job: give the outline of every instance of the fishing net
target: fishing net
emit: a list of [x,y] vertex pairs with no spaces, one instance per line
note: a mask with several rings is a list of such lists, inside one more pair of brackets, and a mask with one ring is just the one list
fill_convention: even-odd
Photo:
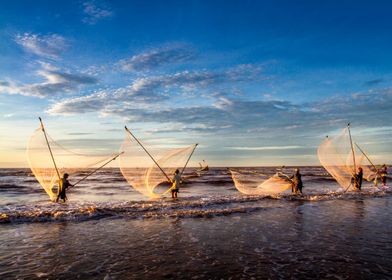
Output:
[[288,178],[278,174],[278,173],[270,177],[267,175],[256,172],[245,172],[230,170],[232,178],[234,182],[235,186],[241,193],[249,195],[266,195],[277,194],[285,191],[291,187],[291,182]]
[[47,134],[48,141],[52,151],[54,159],[57,165],[58,173],[57,172],[46,141],[42,127],[38,127],[33,134],[30,139],[26,150],[28,163],[33,174],[53,202],[57,198],[59,179],[62,177],[64,173],[68,173],[72,178],[72,174],[81,173],[91,171],[91,169],[100,165],[114,155],[88,155],[74,152],[63,147],[63,146],[56,142]]
[[[317,153],[319,160],[322,165],[344,190],[353,189],[352,180],[353,174],[355,173],[354,158],[356,167],[363,167],[364,178],[370,177],[370,174],[374,173],[368,165],[366,165],[366,161],[364,155],[353,146],[353,148],[351,147],[349,129],[345,128],[337,135],[333,137],[328,137],[322,142],[318,148]],[[353,155],[353,149],[354,153],[355,157]]]
[[[173,178],[175,170],[177,169],[181,172],[194,150],[196,146],[192,145],[188,147],[175,149],[163,153],[157,149],[151,149],[149,150],[160,167],[157,166],[148,155],[132,137],[127,133],[120,150],[124,152],[119,158],[120,169],[124,177],[133,188],[145,196],[152,198],[158,198],[169,192],[172,184],[168,182]],[[144,165],[145,167],[140,167]]]
[[209,171],[209,167],[206,161],[204,159],[201,163],[200,161],[199,164],[200,168],[198,170],[199,172],[208,171]]

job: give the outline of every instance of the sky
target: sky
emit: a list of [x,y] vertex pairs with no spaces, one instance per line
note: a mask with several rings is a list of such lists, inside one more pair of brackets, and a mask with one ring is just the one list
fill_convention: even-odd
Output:
[[161,151],[199,143],[194,161],[206,160],[211,166],[318,165],[317,148],[326,135],[336,134],[351,121],[353,137],[377,163],[391,163],[392,125],[392,20],[390,16],[392,5],[389,1],[171,1],[0,1],[0,167],[27,167],[25,148],[31,136],[39,125],[38,116],[42,117],[51,137],[67,148],[88,153],[118,151],[125,136],[123,126],[127,125],[149,148]]

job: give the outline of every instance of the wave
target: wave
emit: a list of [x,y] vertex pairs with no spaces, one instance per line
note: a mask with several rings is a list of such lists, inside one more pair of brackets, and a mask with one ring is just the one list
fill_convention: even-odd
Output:
[[42,190],[39,188],[35,188],[29,185],[11,184],[0,184],[0,193],[11,194],[21,194],[38,193],[42,193]]
[[[267,210],[273,207],[284,207],[284,203],[288,203],[291,201],[321,201],[341,199],[346,200],[353,200],[371,197],[384,197],[392,194],[392,188],[385,187],[379,189],[369,188],[361,192],[334,192],[299,195],[285,194],[279,195],[257,196],[247,196],[197,197],[182,198],[178,200],[167,199],[144,201],[136,201],[109,203],[71,203],[63,204],[42,202],[34,206],[18,206],[13,205],[3,206],[0,210],[0,223],[23,223],[46,222],[81,221],[99,219],[111,217],[116,218],[146,219],[157,218],[186,218],[209,217],[245,213],[249,213],[254,211]],[[283,202],[277,204],[261,203],[264,201],[274,201]]]

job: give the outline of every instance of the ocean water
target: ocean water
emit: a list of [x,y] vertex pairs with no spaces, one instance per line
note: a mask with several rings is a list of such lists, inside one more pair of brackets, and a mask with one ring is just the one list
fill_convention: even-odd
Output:
[[[392,279],[392,188],[375,188],[366,182],[362,193],[352,192],[343,193],[334,180],[321,167],[303,167],[302,171],[304,183],[304,196],[287,193],[271,196],[248,196],[239,193],[234,186],[227,168],[214,168],[207,173],[189,179],[181,189],[178,201],[170,198],[152,200],[144,197],[132,189],[122,177],[117,169],[104,169],[68,193],[69,202],[65,204],[52,203],[28,169],[0,169],[0,279],[249,279],[283,279],[287,278],[310,279]],[[246,168],[246,170],[271,174],[275,173],[275,168]],[[80,174],[69,179],[75,181],[84,174]]]

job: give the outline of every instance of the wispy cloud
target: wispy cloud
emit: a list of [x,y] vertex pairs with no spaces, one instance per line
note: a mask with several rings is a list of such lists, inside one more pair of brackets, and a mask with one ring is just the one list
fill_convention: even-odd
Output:
[[44,68],[37,71],[37,75],[43,77],[44,81],[39,83],[25,84],[20,84],[14,81],[0,81],[0,93],[11,94],[16,94],[41,98],[70,93],[75,93],[81,86],[95,84],[99,81],[95,78],[87,75],[64,72],[50,66],[44,66]]
[[82,21],[87,24],[92,25],[96,24],[99,21],[103,19],[112,17],[114,13],[110,7],[105,3],[101,1],[88,1],[83,3],[83,12],[85,16],[83,17]]
[[305,148],[302,146],[273,146],[255,147],[246,147],[240,146],[238,147],[228,147],[226,148],[237,150],[255,151],[264,150],[289,150]]
[[[113,90],[105,90],[85,96],[65,99],[53,105],[48,111],[53,114],[72,114],[92,112],[98,111],[103,114],[112,114],[129,113],[132,111],[142,109],[157,109],[162,106],[163,102],[176,95],[170,90],[175,89],[186,94],[188,91],[196,91],[204,88],[244,81],[256,79],[265,79],[266,77],[260,75],[260,68],[247,65],[240,65],[240,66],[221,71],[184,71],[169,75],[154,76],[136,79],[132,84],[126,87]],[[218,107],[231,104],[229,100],[223,100],[221,96],[215,105]]]
[[[71,112],[75,114],[98,111],[102,114],[110,115],[137,122],[168,124],[179,131],[190,131],[210,133],[225,132],[231,135],[236,135],[253,131],[251,135],[265,137],[287,137],[287,129],[291,129],[289,134],[299,136],[320,134],[344,125],[349,121],[354,122],[358,128],[371,126],[377,123],[378,126],[389,126],[391,121],[389,104],[392,104],[392,90],[384,90],[376,93],[368,93],[354,94],[350,96],[329,98],[319,102],[303,104],[294,104],[288,101],[267,100],[241,100],[227,97],[228,101],[220,106],[213,105],[220,100],[217,100],[209,105],[197,106],[170,106],[172,98],[158,104],[159,106],[151,106],[142,107],[138,102],[134,102],[127,98],[128,102],[113,99],[113,95],[107,93],[100,96],[92,96],[73,99],[66,99],[53,105],[49,112],[53,114],[67,114]],[[278,149],[277,144],[264,147],[244,146],[248,149]],[[298,144],[288,145],[290,149],[296,148]],[[169,127],[166,132],[171,132]]]
[[107,93],[103,91],[96,93],[87,96],[65,99],[52,105],[48,112],[54,115],[71,115],[82,114],[91,112],[95,112],[102,113],[107,103],[110,99]]
[[123,71],[137,71],[148,70],[159,67],[169,64],[178,63],[183,63],[191,60],[196,57],[196,52],[192,47],[183,45],[173,45],[154,49],[135,55],[128,59],[119,60],[118,64],[119,68]]
[[81,132],[70,132],[72,133],[67,133],[67,135],[81,136],[82,135],[92,135],[95,133]]
[[369,87],[378,85],[384,82],[384,79],[383,78],[380,78],[371,80],[365,82],[364,84]]
[[60,54],[64,52],[67,48],[68,44],[64,37],[56,34],[46,35],[42,35],[30,33],[25,33],[23,34],[17,34],[15,37],[15,42],[21,46],[27,51],[36,55],[48,58],[55,59],[59,58]]

